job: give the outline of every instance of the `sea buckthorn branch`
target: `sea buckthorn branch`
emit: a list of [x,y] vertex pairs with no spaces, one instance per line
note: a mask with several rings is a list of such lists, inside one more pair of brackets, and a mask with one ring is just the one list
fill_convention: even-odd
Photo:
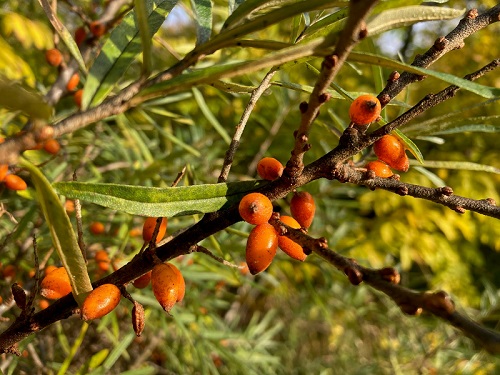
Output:
[[[417,55],[411,65],[426,68],[450,51],[463,48],[465,44],[464,40],[471,35],[493,23],[500,21],[500,5],[496,5],[483,13],[479,16],[477,9],[472,9],[467,12],[465,16],[453,30],[445,36],[437,38],[433,46],[422,55]],[[387,85],[378,96],[382,106],[383,107],[389,103],[391,99],[398,95],[406,86],[417,81],[424,79],[425,77],[414,73],[404,72],[397,79],[389,80]]]
[[421,292],[400,286],[400,276],[397,270],[391,267],[387,267],[380,269],[374,269],[362,266],[353,259],[345,257],[329,248],[326,238],[317,239],[308,235],[301,229],[294,229],[280,221],[278,215],[274,215],[270,222],[280,234],[284,235],[299,243],[306,249],[317,254],[345,274],[353,285],[358,285],[363,282],[389,296],[401,309],[407,315],[419,315],[423,310],[442,319],[456,328],[460,329],[464,334],[472,339],[482,347],[491,353],[500,354],[500,333],[482,326],[465,315],[456,311],[455,304],[447,293],[443,291],[429,291]]
[[284,174],[292,179],[298,177],[302,172],[304,167],[303,162],[303,155],[310,147],[308,140],[309,131],[313,122],[319,114],[320,107],[330,99],[327,90],[347,58],[347,57],[356,44],[366,36],[367,32],[364,20],[377,2],[377,0],[354,0],[349,2],[349,15],[347,19],[346,24],[340,35],[333,54],[325,57],[322,64],[320,73],[312,92],[309,98],[309,102],[304,102],[300,104],[301,118],[301,122],[298,130],[294,133],[295,143],[293,150],[291,152],[291,157],[286,166]]

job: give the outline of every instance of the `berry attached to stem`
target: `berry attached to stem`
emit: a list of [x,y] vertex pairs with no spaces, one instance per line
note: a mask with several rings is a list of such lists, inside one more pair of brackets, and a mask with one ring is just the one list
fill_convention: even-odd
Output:
[[259,176],[263,179],[272,181],[278,179],[282,174],[284,170],[284,166],[277,159],[269,157],[265,157],[258,162],[257,167],[257,171]]
[[88,295],[84,301],[81,309],[82,319],[86,321],[101,318],[109,313],[119,304],[121,297],[120,289],[115,284],[103,284],[95,289]]
[[304,192],[298,192],[294,194],[291,200],[290,207],[291,213],[293,218],[299,223],[301,227],[305,228],[309,228],[313,220],[316,208],[314,200],[311,194],[307,192],[303,191]]
[[278,236],[273,226],[268,223],[263,223],[253,228],[247,241],[246,250],[246,261],[249,270],[252,275],[255,275],[263,271],[268,268],[275,256],[278,244]]
[[[303,248],[297,243],[285,236],[280,235],[278,238],[278,247],[282,250],[288,255],[293,258],[300,261],[304,261],[307,256],[304,252]],[[280,219],[283,223],[295,229],[299,229],[301,226],[293,217],[289,216],[281,216]]]
[[241,217],[247,222],[251,224],[257,225],[267,223],[271,217],[273,211],[273,207],[271,201],[264,195],[260,193],[250,193],[243,197],[239,205],[239,212]]
[[381,110],[381,105],[377,97],[373,95],[361,95],[353,101],[350,107],[349,111],[349,115],[352,123],[359,125],[365,125],[369,124],[373,122],[379,117]]

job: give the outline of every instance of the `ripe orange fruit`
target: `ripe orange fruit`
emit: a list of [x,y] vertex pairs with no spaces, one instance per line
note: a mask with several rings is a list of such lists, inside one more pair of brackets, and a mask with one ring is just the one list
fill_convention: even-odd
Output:
[[103,284],[95,289],[88,295],[84,301],[81,309],[82,319],[86,321],[101,318],[109,313],[119,304],[121,297],[120,289],[115,284]]
[[92,222],[89,228],[91,233],[95,235],[99,235],[105,232],[105,227],[103,223],[99,222]]
[[16,175],[13,174],[9,174],[5,176],[4,181],[6,187],[11,190],[23,190],[27,189],[27,185],[25,181],[20,177]]
[[151,278],[152,289],[155,297],[165,311],[169,313],[175,304],[183,296],[185,288],[183,284],[183,279],[181,274],[182,284],[179,275],[181,273],[176,271],[173,265],[166,263],[156,264],[152,271]]
[[265,157],[258,162],[257,166],[257,170],[258,174],[262,179],[271,181],[281,177],[284,169],[283,165],[277,159],[269,157]]
[[150,282],[151,278],[152,271],[150,271],[146,273],[133,281],[134,288],[135,287],[139,289],[142,289],[148,286]]
[[377,97],[373,95],[361,95],[353,101],[350,107],[349,111],[349,115],[352,123],[359,125],[364,125],[369,124],[376,120],[379,116],[381,111],[381,105]]
[[61,147],[59,143],[56,139],[50,139],[46,141],[43,146],[44,150],[49,153],[54,155],[58,153],[59,152]]
[[[278,247],[282,250],[288,255],[293,258],[300,261],[304,261],[307,256],[304,252],[303,248],[297,243],[285,236],[280,235],[278,238]],[[291,216],[281,216],[280,219],[283,223],[293,228],[298,229],[302,226]]]
[[58,49],[54,48],[46,51],[45,57],[48,64],[55,67],[59,66],[62,62],[63,61],[63,57],[61,53]]
[[387,164],[379,160],[375,160],[377,161],[372,161],[367,163],[365,166],[366,169],[375,172],[376,176],[385,178],[393,176],[393,174],[391,170]]
[[239,212],[241,217],[248,223],[256,225],[266,223],[271,217],[273,211],[273,207],[271,201],[265,195],[258,193],[250,193],[243,197],[239,205]]
[[105,250],[98,250],[95,254],[94,258],[96,262],[108,262],[109,264],[110,260],[108,254]]
[[106,31],[106,26],[100,22],[98,21],[94,21],[90,23],[89,27],[92,34],[96,37],[101,37]]
[[71,200],[67,199],[64,204],[64,207],[67,213],[71,213],[75,211],[75,204],[73,200]]
[[53,271],[59,268],[53,265],[49,265],[45,267],[44,271],[45,275],[47,275]]
[[58,299],[70,293],[72,289],[67,271],[64,267],[59,267],[61,268],[57,268],[46,275],[43,279],[40,286],[41,288],[40,294],[44,297],[48,299]]
[[378,158],[386,163],[391,167],[397,170],[405,172],[409,169],[409,161],[407,156],[405,152],[405,148],[402,142],[396,137],[392,135],[385,135],[373,144],[373,149]]
[[255,275],[263,271],[268,268],[275,256],[278,244],[278,236],[273,226],[268,223],[264,223],[258,225],[253,228],[249,235],[246,246],[246,261],[249,270],[252,275]]
[[[156,226],[156,222],[157,218],[151,217],[145,220],[143,227],[142,235],[145,242],[150,242],[153,236],[154,230]],[[158,233],[156,239],[156,243],[158,243],[162,240],[166,233],[167,229],[168,220],[164,217],[161,222]]]
[[66,87],[68,91],[73,91],[77,86],[80,81],[79,75],[78,73],[74,73],[67,83]]
[[75,30],[75,38],[74,38],[77,45],[78,46],[80,46],[85,40],[87,36],[87,33],[84,27],[82,26]]
[[291,213],[293,218],[299,223],[301,227],[305,228],[309,228],[313,220],[316,208],[314,200],[311,194],[307,192],[303,191],[304,192],[298,192],[294,194],[291,200],[290,207]]
[[5,178],[7,176],[8,170],[8,165],[6,164],[0,164],[0,182],[2,182]]
[[46,309],[50,305],[49,301],[45,299],[41,299],[38,304],[39,308],[42,310]]
[[16,266],[12,265],[8,265],[3,268],[2,273],[4,279],[8,279],[9,281],[14,279],[17,273],[17,270]]
[[178,282],[178,292],[176,302],[180,302],[184,299],[185,293],[185,281],[180,271],[175,265],[171,264],[169,264],[172,268],[174,272],[177,276]]
[[83,92],[83,89],[82,89],[75,91],[74,98],[73,96],[76,105],[80,108],[81,108]]
[[132,237],[137,237],[141,235],[142,234],[142,230],[139,228],[132,228],[129,232],[129,236]]

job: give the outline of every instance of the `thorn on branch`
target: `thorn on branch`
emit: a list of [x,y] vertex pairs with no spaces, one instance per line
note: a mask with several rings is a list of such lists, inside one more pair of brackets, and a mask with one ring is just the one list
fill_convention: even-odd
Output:
[[422,312],[422,308],[417,306],[412,305],[414,304],[402,303],[404,304],[400,304],[399,306],[403,313],[408,314],[406,315],[416,316],[420,315]]
[[466,14],[465,19],[467,19],[472,20],[476,18],[479,14],[477,9],[473,8],[474,9],[470,9]]
[[[400,73],[396,71],[392,71],[394,72],[391,72],[388,78],[387,82],[389,83],[393,83],[397,81],[400,77]],[[380,102],[380,97],[379,100]],[[390,101],[390,98],[389,99]]]
[[397,188],[396,193],[401,196],[405,196],[408,195],[409,191],[407,186],[401,186]]
[[424,308],[433,311],[439,311],[445,316],[449,316],[455,312],[455,307],[454,303],[450,297],[446,292],[442,291],[437,292],[424,294]]
[[460,206],[457,206],[453,208],[454,211],[458,213],[463,214],[466,212],[466,209]]
[[362,22],[361,27],[358,33],[358,40],[361,40],[367,37],[368,33],[368,31],[366,27],[366,23],[364,22]]
[[399,272],[395,269],[391,267],[386,267],[379,270],[379,273],[382,278],[383,279],[391,283],[396,285],[400,283],[401,278]]
[[434,43],[434,48],[438,51],[443,51],[449,42],[444,36],[440,36],[442,37],[437,38]]
[[453,189],[451,187],[447,186],[443,187],[438,189],[441,194],[446,196],[450,196],[454,194]]

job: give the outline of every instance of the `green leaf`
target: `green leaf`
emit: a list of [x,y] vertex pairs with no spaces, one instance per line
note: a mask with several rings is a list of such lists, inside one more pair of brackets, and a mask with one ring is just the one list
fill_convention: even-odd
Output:
[[[83,110],[90,105],[95,106],[102,102],[107,96],[115,85],[124,74],[135,58],[142,51],[141,39],[135,11],[131,11],[125,16],[123,20],[111,33],[110,37],[106,42],[91,68],[86,82],[84,87],[82,105]],[[146,0],[147,25],[149,26],[150,38],[154,35],[163,23],[166,17],[179,0]]]
[[378,55],[361,52],[353,52],[349,55],[348,60],[358,62],[379,65],[393,69],[398,69],[418,74],[431,76],[474,93],[483,97],[490,99],[500,96],[500,88],[495,88],[482,85],[466,80],[450,74],[433,71],[428,69],[420,68],[391,59]]
[[[319,36],[323,36],[335,30],[340,30],[344,24],[344,22],[338,22],[343,20],[347,17],[348,13],[348,8],[342,8],[336,12],[326,16],[314,23],[309,27],[304,30],[302,37],[306,38],[310,38],[314,34],[315,37]],[[345,4],[346,6],[349,4]]]
[[396,129],[393,131],[400,140],[404,143],[405,147],[406,148],[411,152],[418,161],[418,162],[422,164],[424,163],[424,159],[422,154],[418,148],[411,139],[410,139],[398,129]]
[[431,161],[427,160],[423,163],[423,167],[428,168],[453,169],[461,170],[480,171],[492,173],[496,174],[500,174],[500,169],[492,166],[471,162],[455,161]]
[[247,193],[255,189],[260,185],[260,181],[249,181],[237,182],[161,188],[99,183],[65,182],[54,183],[54,187],[59,193],[71,198],[76,198],[130,214],[152,217],[169,217],[213,212],[237,202]]
[[418,22],[427,21],[443,20],[456,18],[462,16],[466,9],[459,10],[455,9],[431,6],[407,6],[384,11],[368,22],[367,27],[370,36],[376,35],[392,29],[411,25]]
[[199,90],[195,88],[192,89],[196,101],[200,109],[206,118],[227,144],[230,144],[232,138],[228,134],[224,128],[213,114],[206,103],[203,96]]
[[85,63],[78,47],[73,37],[62,22],[58,18],[56,13],[55,13],[48,0],[39,0],[42,7],[51,23],[56,31],[57,32],[72,55],[78,63],[81,71],[86,73],[87,69]]
[[143,57],[142,72],[143,76],[147,77],[150,73],[152,68],[152,44],[150,35],[152,35],[149,30],[148,17],[148,12],[146,6],[146,2],[142,0],[134,0],[135,10],[137,18],[137,23],[142,46]]
[[49,119],[54,109],[44,101],[44,100],[38,93],[27,90],[16,83],[6,81],[0,78],[0,92],[2,93],[0,96],[0,107],[5,107],[12,111],[21,111],[33,118],[44,119]]
[[427,178],[437,187],[442,187],[448,185],[441,178],[432,172],[422,166],[416,165],[412,167],[414,169],[420,173]]
[[194,12],[197,30],[197,38],[196,45],[202,44],[206,42],[210,39],[212,31],[212,9],[213,5],[211,0],[191,0],[191,4]]
[[37,192],[38,201],[40,205],[46,221],[51,233],[53,244],[69,276],[73,294],[75,299],[80,306],[89,291],[93,290],[87,270],[85,260],[78,245],[77,240],[68,216],[59,198],[49,182],[38,168],[25,159],[21,159],[20,165],[29,171]]
[[456,118],[455,116],[451,119],[449,115],[446,115],[434,118],[428,121],[421,122],[404,127],[405,133],[413,136],[432,135],[450,134],[468,132],[486,132],[491,133],[500,131],[500,125],[490,124],[487,122],[498,122],[500,115],[471,117],[464,117],[463,113],[461,118]]

